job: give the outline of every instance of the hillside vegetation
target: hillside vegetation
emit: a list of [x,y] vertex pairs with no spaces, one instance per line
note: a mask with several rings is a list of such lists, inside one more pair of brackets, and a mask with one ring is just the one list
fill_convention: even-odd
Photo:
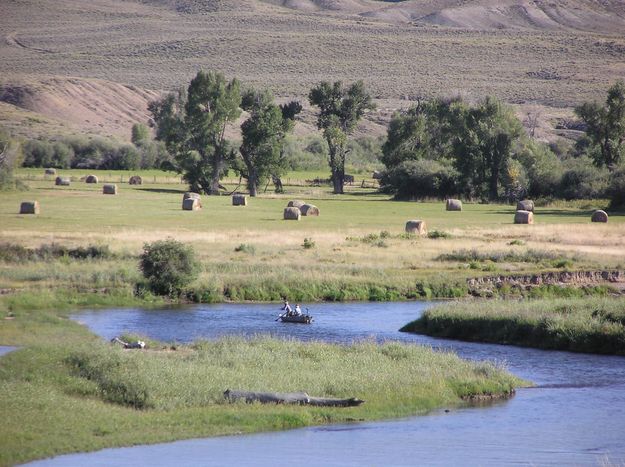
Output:
[[[0,119],[6,127],[12,121],[24,121],[23,109],[34,112],[24,133],[33,133],[61,118],[80,130],[124,137],[123,129],[130,120],[145,120],[146,101],[153,96],[152,90],[169,90],[185,84],[200,68],[218,70],[253,86],[270,88],[281,97],[302,97],[320,80],[364,81],[376,99],[378,111],[370,116],[362,132],[376,131],[376,124],[387,122],[394,109],[408,106],[413,99],[459,92],[478,99],[490,93],[510,103],[551,106],[542,114],[554,116],[554,107],[570,107],[587,100],[600,99],[610,84],[625,71],[625,6],[617,1],[562,0],[557,2],[496,1],[416,1],[389,2],[356,0],[238,0],[234,1],[164,0],[82,2],[77,0],[11,0],[0,3],[0,100],[6,103],[0,110]],[[301,133],[315,130],[305,116]]]

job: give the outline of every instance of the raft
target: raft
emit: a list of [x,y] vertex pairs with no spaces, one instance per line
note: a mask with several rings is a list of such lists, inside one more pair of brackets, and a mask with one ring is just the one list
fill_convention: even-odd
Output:
[[310,315],[306,314],[298,315],[285,315],[280,315],[279,319],[283,322],[295,323],[308,324],[312,323],[313,319],[314,318]]

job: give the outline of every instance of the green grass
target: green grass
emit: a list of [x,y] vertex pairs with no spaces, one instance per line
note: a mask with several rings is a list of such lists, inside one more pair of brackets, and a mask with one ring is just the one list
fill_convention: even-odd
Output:
[[530,300],[519,302],[501,301],[445,304],[425,311],[421,318],[404,326],[401,331],[421,333],[433,336],[473,341],[518,345],[550,349],[604,354],[625,355],[625,298],[594,298]]
[[[171,351],[167,344],[145,351],[129,352],[108,344],[81,340],[70,345],[34,346],[4,356],[0,364],[0,409],[4,422],[0,429],[0,465],[7,465],[61,453],[92,450],[106,447],[158,442],[183,438],[284,429],[312,425],[422,414],[435,408],[455,406],[474,395],[508,395],[516,386],[528,384],[489,364],[463,361],[453,354],[439,353],[422,347],[392,343],[381,345],[366,341],[349,346],[277,340],[261,337],[250,340],[228,338],[213,342],[200,342]],[[231,403],[224,401],[223,392],[227,389],[270,391],[307,391],[310,395],[333,397],[357,397],[366,401],[363,406],[347,409]]]
[[[568,206],[537,208],[535,226],[513,225],[514,206],[465,203],[463,213],[447,213],[442,202],[401,202],[359,187],[349,187],[346,195],[332,196],[330,187],[288,186],[285,195],[270,194],[251,199],[248,207],[233,207],[229,196],[202,197],[203,210],[195,212],[181,211],[181,198],[187,186],[179,183],[150,183],[148,171],[144,186],[119,185],[119,195],[104,196],[99,185],[75,182],[69,187],[54,187],[52,180],[29,180],[30,191],[7,193],[0,197],[1,237],[18,249],[41,250],[52,244],[69,254],[54,260],[20,262],[0,261],[0,290],[13,291],[57,288],[82,292],[105,289],[131,290],[141,279],[136,260],[145,243],[170,237],[193,246],[202,265],[199,279],[187,285],[187,297],[193,301],[252,300],[277,301],[287,294],[293,300],[392,300],[422,297],[457,297],[467,293],[465,279],[486,274],[532,273],[549,269],[583,269],[622,268],[625,263],[625,238],[622,234],[625,216],[612,212],[608,226],[589,223],[590,211]],[[320,217],[303,217],[300,222],[282,220],[282,212],[290,198],[312,201],[321,211]],[[82,251],[92,245],[109,250],[111,257],[72,261],[69,251]],[[432,236],[421,237],[404,233],[405,221],[417,218],[426,220]],[[19,203],[26,199],[39,199],[42,213],[36,216],[18,215]],[[94,172],[104,179],[108,171]]]

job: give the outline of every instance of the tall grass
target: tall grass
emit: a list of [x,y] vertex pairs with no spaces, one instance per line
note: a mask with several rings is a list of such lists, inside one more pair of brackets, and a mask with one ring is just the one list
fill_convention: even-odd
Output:
[[428,335],[474,341],[521,345],[541,348],[605,354],[625,355],[625,298],[592,297],[593,298],[581,298],[532,300],[518,302],[502,301],[445,304],[425,311],[421,318],[404,326],[401,331],[422,333]]
[[[174,350],[164,343],[143,351],[127,351],[104,343],[77,341],[71,345],[35,346],[15,352],[3,358],[0,368],[0,409],[4,423],[0,424],[0,464],[5,465],[62,452],[93,450],[98,448],[229,433],[282,429],[316,424],[374,419],[420,414],[440,406],[454,406],[475,395],[501,396],[510,394],[516,386],[527,384],[492,364],[463,361],[454,354],[435,352],[424,347],[394,343],[380,345],[367,341],[348,346],[319,343],[305,343],[260,337],[254,339],[226,338],[212,342],[202,341]],[[352,408],[336,408],[228,403],[222,394],[227,389],[288,392],[305,391],[313,396],[357,397],[366,401],[363,406]]]

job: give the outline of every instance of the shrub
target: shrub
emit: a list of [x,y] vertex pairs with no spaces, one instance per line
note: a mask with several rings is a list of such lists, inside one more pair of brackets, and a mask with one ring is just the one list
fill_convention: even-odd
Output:
[[393,193],[397,199],[419,199],[431,197],[443,198],[457,193],[456,186],[457,172],[451,167],[440,162],[439,161],[425,160],[406,161],[384,173],[380,182],[383,192]]
[[236,252],[240,252],[247,253],[251,255],[254,255],[256,250],[255,251],[255,246],[250,244],[245,244],[243,243],[234,248],[235,253]]
[[621,208],[625,207],[625,167],[620,169],[611,174],[609,185],[607,190],[607,194],[610,199],[610,208]]
[[150,287],[153,292],[160,295],[179,295],[185,285],[194,280],[198,273],[198,265],[192,248],[172,239],[145,244],[143,253],[140,260],[140,268],[144,276],[149,282]]
[[446,239],[451,238],[451,234],[448,234],[450,233],[444,231],[434,230],[435,231],[428,232],[427,237],[430,239],[437,239],[442,238]]
[[314,248],[316,244],[315,243],[311,238],[305,238],[303,243],[302,246],[305,249],[310,249]]
[[607,169],[596,168],[588,158],[580,158],[569,163],[569,167],[565,171],[562,177],[560,188],[560,195],[568,200],[575,199],[585,199],[602,198],[605,194],[607,186]]

